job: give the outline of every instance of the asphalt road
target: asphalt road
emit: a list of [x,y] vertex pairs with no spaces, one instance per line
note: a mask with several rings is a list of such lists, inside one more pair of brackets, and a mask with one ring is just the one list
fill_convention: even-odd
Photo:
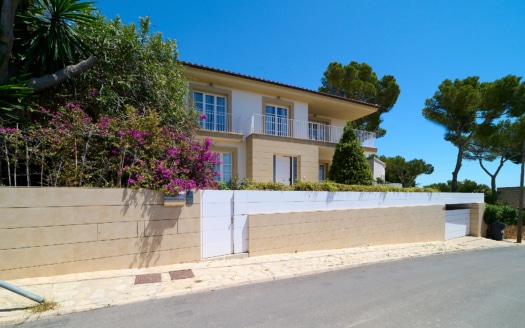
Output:
[[357,267],[344,270],[266,283],[230,288],[180,297],[150,301],[74,314],[20,325],[16,327],[113,327],[287,327],[515,327],[525,327],[525,247],[506,247],[491,249],[407,259]]

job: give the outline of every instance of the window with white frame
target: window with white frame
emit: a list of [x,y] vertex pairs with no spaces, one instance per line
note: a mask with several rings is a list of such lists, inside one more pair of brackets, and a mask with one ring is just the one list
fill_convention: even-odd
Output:
[[265,112],[265,133],[267,134],[281,136],[288,136],[288,108],[283,107],[274,105],[266,105]]
[[194,92],[193,95],[194,108],[198,111],[202,113],[199,119],[201,127],[206,130],[215,131],[220,131],[224,132],[228,131],[227,108],[227,97],[200,92]]
[[327,170],[327,164],[321,163],[319,165],[319,182],[323,182],[326,178]]
[[219,181],[227,183],[231,181],[232,175],[233,169],[232,171],[233,165],[232,160],[233,158],[232,153],[220,152],[219,151],[219,156],[220,164],[216,164],[215,167],[216,176],[216,180]]
[[327,135],[328,137],[327,129],[328,125],[318,122],[313,121],[309,121],[308,123],[308,127],[309,139],[311,140],[315,140],[326,141],[328,140]]

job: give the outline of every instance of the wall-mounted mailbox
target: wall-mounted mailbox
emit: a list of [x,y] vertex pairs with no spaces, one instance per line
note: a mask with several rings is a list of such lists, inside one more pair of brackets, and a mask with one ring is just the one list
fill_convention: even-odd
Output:
[[193,198],[194,194],[193,191],[186,191],[186,204],[188,205],[192,205],[193,203]]
[[186,196],[185,192],[180,192],[179,195],[175,196],[164,196],[164,206],[175,206],[180,207],[184,206],[184,205],[186,201]]

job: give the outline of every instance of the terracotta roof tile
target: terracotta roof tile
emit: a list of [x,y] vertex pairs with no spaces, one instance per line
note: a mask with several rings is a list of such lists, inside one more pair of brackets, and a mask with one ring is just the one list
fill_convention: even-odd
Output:
[[245,74],[242,74],[225,70],[219,69],[184,61],[180,61],[179,63],[184,66],[225,74],[238,77],[252,80],[260,82],[272,84],[284,87],[298,90],[316,94],[320,95],[334,98],[339,99],[350,102],[361,104],[378,108],[382,107],[381,105],[369,103],[363,101],[355,100],[326,93],[316,91],[301,87],[291,85],[266,79],[264,79]]

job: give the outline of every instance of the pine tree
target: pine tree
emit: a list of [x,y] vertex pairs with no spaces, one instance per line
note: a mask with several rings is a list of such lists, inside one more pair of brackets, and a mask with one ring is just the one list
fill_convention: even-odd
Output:
[[373,181],[373,177],[369,166],[364,154],[364,150],[358,142],[357,137],[351,124],[347,123],[342,136],[336,147],[328,177],[331,180],[338,183],[353,185],[371,185]]

